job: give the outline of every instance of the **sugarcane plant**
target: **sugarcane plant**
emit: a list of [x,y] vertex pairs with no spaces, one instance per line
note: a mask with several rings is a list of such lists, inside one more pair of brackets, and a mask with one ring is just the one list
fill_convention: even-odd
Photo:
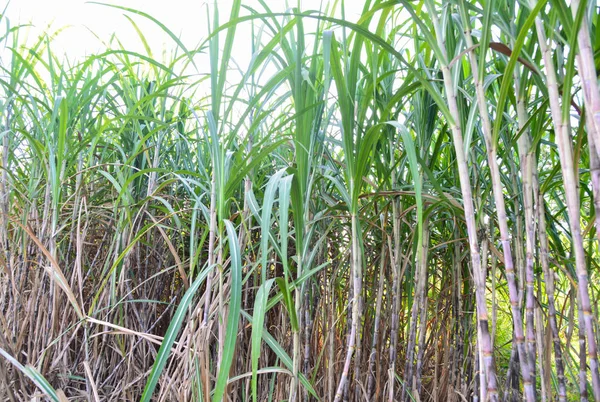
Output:
[[[96,54],[74,60],[55,51],[54,37],[65,32],[48,27],[32,40],[29,26],[12,22],[9,5],[0,15],[0,95],[0,397],[11,402],[43,397],[51,400],[330,401],[599,400],[598,323],[600,220],[600,8],[592,1],[403,0],[323,3],[318,10],[299,3],[286,8],[269,2],[234,0],[228,10],[216,3],[206,6],[204,37],[194,44],[186,43],[155,16],[116,4],[89,3],[120,15],[137,35],[142,51],[126,48],[116,32]],[[174,49],[158,56],[140,22],[155,24]]]

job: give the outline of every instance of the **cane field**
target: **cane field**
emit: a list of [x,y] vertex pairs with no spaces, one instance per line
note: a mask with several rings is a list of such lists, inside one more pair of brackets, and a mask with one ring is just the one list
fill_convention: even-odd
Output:
[[[600,255],[600,5],[592,0],[365,0],[356,14],[346,12],[352,0],[324,0],[317,9],[292,1],[232,0],[226,5],[210,1],[196,18],[207,30],[194,41],[185,41],[157,15],[119,3],[85,5],[110,12],[136,33],[140,47],[132,49],[119,40],[119,30],[96,52],[73,59],[53,49],[64,27],[48,27],[41,35],[29,36],[30,27],[0,13],[0,399],[4,401],[196,401],[200,402],[521,401],[600,401],[599,336]],[[142,27],[149,25],[163,33],[174,50],[156,54]],[[240,48],[250,55],[240,63]]]

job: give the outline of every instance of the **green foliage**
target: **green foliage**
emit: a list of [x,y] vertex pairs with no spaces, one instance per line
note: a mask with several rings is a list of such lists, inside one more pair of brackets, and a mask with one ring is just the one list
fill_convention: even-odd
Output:
[[[599,188],[598,157],[591,145],[596,138],[585,80],[581,55],[588,50],[599,66],[599,24],[594,2],[404,1],[365,1],[360,16],[349,17],[349,2],[332,2],[320,10],[273,10],[262,0],[255,6],[235,0],[230,10],[207,6],[208,35],[195,47],[185,43],[155,16],[123,6],[93,2],[124,14],[144,47],[142,53],[123,48],[116,34],[101,52],[73,62],[53,53],[54,31],[28,42],[24,26],[14,26],[1,14],[0,43],[8,56],[0,66],[0,399],[29,400],[41,391],[52,400],[96,398],[103,400],[331,400],[345,380],[350,400],[448,400],[451,388],[469,400],[482,391],[479,373],[482,353],[481,305],[476,305],[477,275],[481,276],[501,394],[523,394],[513,348],[515,333],[511,305],[527,318],[526,301],[509,297],[500,224],[506,221],[519,295],[525,295],[527,272],[533,275],[536,348],[536,393],[552,401],[560,392],[560,364],[564,365],[568,401],[584,390],[594,395],[594,364],[584,317],[597,318]],[[175,46],[172,56],[158,60],[139,21],[154,23]],[[486,143],[475,78],[481,83],[493,128],[493,159]],[[469,249],[466,203],[473,204],[478,249]],[[472,201],[462,194],[457,151],[463,150]],[[491,168],[497,168],[506,215],[497,214]],[[567,186],[565,146],[573,150],[575,192]],[[534,215],[533,253],[527,253],[529,207]],[[252,58],[247,66],[237,64],[237,49],[252,48]],[[542,33],[549,37],[550,64],[539,49]],[[580,298],[586,288],[593,303],[588,312]],[[458,126],[464,143],[458,150],[453,145]],[[576,257],[580,245],[584,251],[585,273]],[[240,26],[252,27],[252,38],[241,37]],[[482,261],[482,272],[472,270],[477,257]],[[593,49],[580,46],[587,36]],[[473,51],[478,71],[468,61]]]

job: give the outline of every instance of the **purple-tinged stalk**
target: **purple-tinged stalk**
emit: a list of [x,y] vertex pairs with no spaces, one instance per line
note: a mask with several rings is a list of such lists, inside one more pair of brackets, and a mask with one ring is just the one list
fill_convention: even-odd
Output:
[[[580,29],[578,33],[578,53],[576,59],[579,69],[579,73],[583,86],[586,124],[590,157],[590,172],[592,180],[597,235],[600,241],[600,197],[600,151],[599,147],[600,141],[600,93],[597,80],[594,58],[589,32],[589,25],[585,14],[582,19]],[[572,10],[575,18],[579,5],[579,0],[572,1]]]
[[[539,329],[536,333],[536,350],[540,360],[539,370],[541,390],[540,394],[541,396],[541,402],[545,402],[549,400],[549,393],[551,393],[551,381],[550,377],[551,367],[550,351],[549,346],[545,340],[546,329],[544,332],[543,315],[540,304],[536,302],[535,309],[535,319],[536,325]],[[537,299],[541,301],[542,297],[540,279],[538,275]]]
[[[479,75],[479,69],[473,43],[468,16],[463,6],[463,23],[466,24],[465,29],[466,44],[469,49],[469,58],[476,91],[476,98],[481,119],[483,133],[487,151],[488,164],[490,171],[493,192],[502,247],[505,270],[508,286],[512,317],[514,324],[514,333],[520,358],[519,360],[523,381],[526,401],[535,402],[535,389],[533,381],[531,360],[527,357],[531,351],[526,351],[524,344],[523,322],[518,303],[518,290],[511,248],[507,216],[499,168],[497,161],[497,146],[493,140],[492,129],[482,79]],[[529,313],[529,305],[533,306],[533,264],[532,253],[528,253],[531,258],[531,266],[527,265],[527,304]],[[530,340],[529,333],[533,334],[533,328],[528,327],[527,335]],[[531,290],[531,298],[528,296]],[[529,280],[531,275],[531,283]]]
[[420,309],[419,336],[417,344],[418,348],[416,368],[415,379],[415,386],[414,391],[419,395],[421,395],[422,389],[422,380],[423,362],[426,345],[427,321],[428,297],[427,292],[428,276],[427,271],[429,240],[429,229],[428,220],[425,218],[423,225],[422,245],[418,251],[417,265],[420,270],[421,281],[419,293],[420,295],[419,305]]
[[[525,283],[526,332],[527,344],[527,356],[534,388],[535,388],[536,350],[536,338],[534,320],[534,309],[535,305],[534,290],[534,269],[535,222],[534,207],[534,199],[532,181],[534,156],[531,148],[528,131],[522,133],[517,142],[521,170],[523,193],[523,200],[525,216],[525,232],[526,244],[525,267]],[[519,82],[517,72],[515,72],[515,90],[517,94],[517,113],[520,130],[524,130],[524,126],[527,120],[527,115],[525,107],[525,99],[519,87]]]
[[445,47],[444,34],[439,23],[436,10],[431,1],[427,1],[427,5],[434,24],[437,41],[444,60],[440,60],[448,106],[453,121],[449,122],[452,134],[458,170],[465,215],[473,276],[476,288],[476,301],[478,321],[482,333],[481,346],[487,381],[487,390],[489,401],[494,402],[498,400],[497,379],[493,359],[493,345],[489,330],[489,324],[487,304],[485,294],[485,278],[482,273],[473,198],[464,146],[460,116],[452,75],[448,61],[447,51]]
[[[525,212],[526,218],[526,235],[527,259],[526,264],[528,268],[533,265],[533,250],[535,243],[535,234],[531,230],[535,231],[534,221],[538,220],[537,233],[539,244],[539,257],[546,284],[545,288],[548,301],[548,320],[550,327],[555,355],[555,364],[557,375],[558,398],[560,402],[566,401],[566,387],[563,358],[557,323],[554,293],[554,273],[550,270],[549,263],[544,200],[539,187],[534,151],[531,147],[530,132],[525,127],[528,117],[525,105],[525,100],[520,87],[519,75],[515,70],[515,92],[517,96],[517,113],[519,130],[523,131],[517,142],[523,180]],[[537,209],[532,209],[535,204]],[[533,199],[528,198],[531,194]]]
[[[577,186],[577,173],[575,169],[570,132],[570,125],[568,120],[564,120],[561,111],[557,77],[553,65],[551,51],[546,41],[541,19],[536,17],[536,26],[540,48],[546,67],[546,73],[550,107],[552,119],[555,129],[559,156],[565,191],[566,202],[572,241],[574,250],[576,271],[578,280],[578,298],[583,317],[582,322],[584,331],[586,335],[592,380],[592,386],[596,399],[600,401],[600,377],[598,371],[597,349],[589,291],[589,283],[581,230],[581,220],[579,193]],[[563,98],[564,103],[570,101]]]
[[580,364],[579,375],[579,380],[580,402],[588,402],[588,393],[587,386],[588,382],[587,378],[586,361],[586,338],[584,329],[585,325],[583,317],[583,313],[581,307],[581,302],[578,294],[578,321],[578,335],[579,351],[578,355]]
[[545,209],[544,201],[538,185],[537,178],[534,177],[534,193],[537,198],[538,225],[539,251],[539,256],[545,280],[545,287],[548,300],[548,320],[551,330],[554,350],[558,389],[558,396],[559,402],[566,402],[567,396],[563,357],[556,316],[556,312],[554,292],[554,272],[550,271],[549,263],[548,242],[546,230]]
[[342,398],[345,389],[348,382],[349,373],[359,331],[358,324],[360,300],[362,289],[362,256],[360,252],[359,237],[359,222],[357,213],[353,213],[351,216],[352,250],[351,255],[352,262],[351,267],[351,274],[353,285],[353,294],[351,302],[352,307],[350,331],[348,338],[348,344],[346,357],[341,376],[336,393],[334,401],[339,402]]
[[[392,318],[390,334],[389,359],[388,378],[388,401],[391,402],[395,400],[394,395],[395,384],[396,380],[395,376],[399,325],[399,314],[401,302],[400,285],[402,278],[400,259],[401,253],[400,231],[401,223],[401,205],[398,197],[392,203],[393,234],[394,246],[392,253],[392,248],[391,239],[387,239],[390,252],[390,259],[392,266],[393,277],[392,284]],[[395,173],[392,171],[392,179],[395,180]]]
[[420,295],[423,279],[421,276],[421,269],[418,263],[417,266],[415,290],[415,293],[411,310],[410,326],[408,329],[408,342],[406,352],[406,360],[405,364],[402,396],[402,400],[409,401],[413,398],[413,376],[414,360],[418,319],[418,313],[420,309]]
[[373,336],[371,346],[371,351],[369,356],[368,365],[367,398],[373,398],[373,390],[375,383],[375,362],[377,354],[377,350],[380,334],[380,325],[384,283],[385,275],[385,270],[387,263],[386,251],[387,246],[384,214],[381,215],[382,233],[380,264],[378,286],[374,323],[373,326]]

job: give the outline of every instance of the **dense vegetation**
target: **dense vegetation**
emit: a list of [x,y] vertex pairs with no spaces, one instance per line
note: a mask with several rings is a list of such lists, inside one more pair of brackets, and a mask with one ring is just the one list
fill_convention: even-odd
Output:
[[[291,7],[286,13],[273,13],[265,1],[256,10],[236,0],[231,10],[210,10],[211,34],[192,48],[152,16],[117,6],[137,29],[136,21],[152,20],[179,49],[170,59],[155,57],[141,30],[138,34],[147,51],[141,54],[122,47],[116,35],[103,52],[74,62],[53,54],[51,32],[32,43],[23,40],[23,29],[4,18],[0,41],[9,57],[0,61],[0,399],[19,402],[44,395],[52,400],[230,401],[393,401],[600,400],[597,348],[598,334],[600,187],[600,94],[596,75],[600,64],[600,21],[596,2],[582,0],[452,1],[367,0],[359,20],[344,19],[343,1],[314,12]],[[245,66],[237,65],[232,49],[239,45],[252,48],[253,59]],[[240,37],[235,30],[241,25],[252,26],[254,37]]]

